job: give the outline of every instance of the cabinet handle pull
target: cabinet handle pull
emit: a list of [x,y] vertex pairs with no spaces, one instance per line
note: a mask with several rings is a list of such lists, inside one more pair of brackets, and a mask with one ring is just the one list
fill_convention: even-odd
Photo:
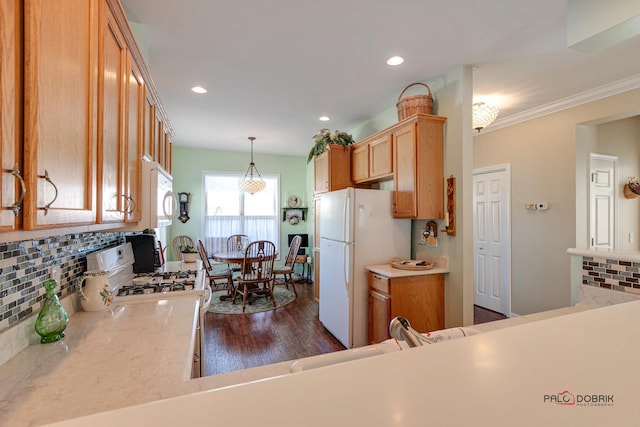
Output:
[[[122,195],[125,199],[127,201],[127,205],[124,211],[122,212],[127,215],[128,215],[132,214],[135,210],[137,206],[137,204],[134,199],[130,196]],[[133,205],[133,207],[130,206]]]
[[13,169],[8,169],[4,171],[11,173],[20,183],[21,187],[21,192],[20,196],[17,201],[10,206],[3,209],[12,210],[15,216],[18,216],[20,211],[23,200],[27,191],[26,186],[24,180],[21,176],[21,173],[17,164],[16,164]]
[[53,182],[49,176],[48,172],[45,168],[45,174],[43,175],[38,175],[39,178],[43,178],[53,186],[55,193],[53,199],[47,204],[43,207],[37,209],[41,209],[45,211],[44,215],[47,215],[48,211],[53,203],[55,202],[58,196],[58,191],[57,187]]

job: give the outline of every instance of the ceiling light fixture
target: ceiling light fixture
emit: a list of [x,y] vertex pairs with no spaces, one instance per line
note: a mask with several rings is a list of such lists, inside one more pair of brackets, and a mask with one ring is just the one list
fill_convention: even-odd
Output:
[[[248,168],[243,180],[239,181],[238,185],[244,191],[253,195],[255,193],[261,191],[266,188],[266,183],[261,177],[257,169],[253,160],[253,143],[256,138],[254,137],[247,137],[251,142],[251,160]],[[254,170],[257,177],[258,178],[254,177]]]
[[499,112],[498,108],[495,106],[487,104],[483,102],[477,102],[473,104],[472,114],[472,118],[473,128],[479,132],[482,129],[489,125],[496,119]]
[[208,93],[206,92],[208,91],[204,88],[200,86],[195,86],[190,89],[195,93],[200,94]]
[[326,116],[323,116],[319,117],[319,120],[322,121],[329,121],[330,119],[330,117]]
[[404,58],[399,56],[392,56],[394,57],[390,57],[386,62],[388,65],[392,66],[396,66],[401,64],[404,62]]

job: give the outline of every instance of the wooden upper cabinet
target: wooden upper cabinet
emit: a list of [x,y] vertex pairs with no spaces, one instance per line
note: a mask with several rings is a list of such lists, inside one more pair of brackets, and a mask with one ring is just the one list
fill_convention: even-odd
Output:
[[395,181],[394,204],[394,216],[404,218],[415,218],[417,215],[417,202],[416,193],[417,189],[416,176],[417,159],[416,155],[415,122],[393,132],[395,169],[396,170]]
[[101,184],[98,194],[98,198],[100,210],[99,222],[122,222],[125,218],[126,197],[124,193],[125,189],[125,116],[127,81],[127,47],[121,32],[110,9],[106,6],[102,28],[100,48],[102,55],[100,62],[99,86],[98,153],[98,180]]
[[63,2],[46,0],[24,0],[24,171],[27,190],[24,201],[24,229],[48,228],[65,225],[96,223],[96,194],[97,86],[99,10],[99,0],[67,0]]
[[2,169],[0,175],[0,232],[12,231],[20,226],[22,204],[20,200],[22,192],[20,183],[23,178],[21,167],[21,117],[19,113],[22,109],[20,88],[21,84],[21,69],[20,65],[22,52],[21,42],[22,2],[17,0],[1,0],[0,5],[0,165]]
[[360,183],[369,179],[369,144],[365,142],[363,143],[359,143],[352,146],[351,155],[351,178],[354,183]]
[[444,218],[444,151],[443,142],[445,117],[418,114],[392,130],[393,141],[394,179],[395,184],[394,201],[394,216],[400,218],[429,219]]
[[154,125],[156,129],[155,132],[155,137],[153,151],[154,160],[158,162],[160,165],[164,165],[164,150],[165,132],[164,125],[160,116],[158,110],[156,110],[156,116]]
[[128,75],[126,89],[126,130],[126,144],[125,193],[125,213],[127,222],[138,222],[141,218],[141,164],[144,128],[144,116],[146,87],[138,67],[129,54],[127,58],[128,62],[127,69]]
[[369,137],[352,146],[351,160],[352,158],[352,179],[354,183],[363,183],[379,181],[393,177],[393,162],[392,137],[391,133],[385,131]]
[[172,142],[170,137],[168,134],[166,135],[165,150],[164,167],[167,172],[172,173]]
[[154,160],[153,150],[155,138],[155,105],[153,100],[149,95],[145,97],[144,110],[144,115],[143,119],[144,123],[142,152],[145,159],[149,160]]
[[391,134],[387,133],[369,142],[369,179],[378,179],[390,177],[393,173],[393,160],[392,138]]
[[314,162],[314,193],[320,193],[333,191],[349,187],[352,184],[351,179],[351,170],[350,147],[332,144],[328,144],[325,152],[315,157]]

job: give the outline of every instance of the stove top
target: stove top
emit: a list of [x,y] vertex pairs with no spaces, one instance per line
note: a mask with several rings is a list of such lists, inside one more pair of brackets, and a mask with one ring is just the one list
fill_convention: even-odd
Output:
[[129,284],[121,285],[118,290],[117,296],[175,292],[193,290],[195,289],[198,270],[187,270],[185,271],[140,273],[133,278],[133,283]]
[[191,294],[204,295],[205,282],[203,272],[196,269],[189,269],[187,265],[180,262],[169,262],[164,266],[162,271],[134,274],[132,266],[134,261],[131,245],[128,241],[128,243],[87,255],[87,265],[93,269],[102,269],[108,272],[109,282],[113,294],[118,300],[139,299],[158,299]]

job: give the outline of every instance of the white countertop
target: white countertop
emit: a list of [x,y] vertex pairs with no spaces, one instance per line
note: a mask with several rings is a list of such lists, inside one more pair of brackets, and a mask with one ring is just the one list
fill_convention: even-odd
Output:
[[[598,426],[602,425],[637,426],[640,414],[637,398],[640,371],[622,360],[632,361],[640,359],[640,305],[640,301],[589,310],[515,326],[433,345],[406,350],[231,387],[207,391],[55,424],[59,426],[166,426],[189,425],[226,426],[391,426],[458,426],[488,424],[495,426]],[[545,400],[566,391],[572,393],[577,400],[600,395],[609,402],[604,406],[558,405]]]
[[20,426],[40,424],[178,395],[181,384],[190,378],[194,345],[194,330],[199,314],[199,297],[187,297],[140,303],[115,303],[104,312],[78,312],[72,315],[63,340],[53,343],[31,345],[0,367],[0,425]]
[[591,249],[569,248],[566,252],[572,255],[583,256],[598,258],[612,259],[631,262],[640,262],[640,251],[619,251],[611,250],[595,249]]
[[365,267],[370,271],[389,278],[400,277],[414,276],[436,274],[441,274],[449,272],[448,268],[440,267],[436,264],[432,269],[424,270],[406,270],[394,268],[389,264],[379,264]]

